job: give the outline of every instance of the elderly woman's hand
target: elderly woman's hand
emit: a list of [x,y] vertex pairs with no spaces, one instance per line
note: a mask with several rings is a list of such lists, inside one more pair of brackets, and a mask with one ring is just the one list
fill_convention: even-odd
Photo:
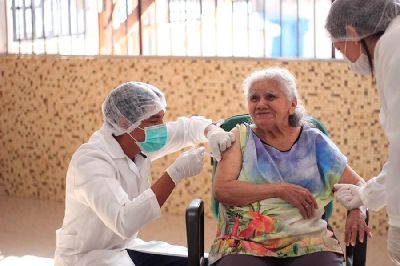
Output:
[[346,224],[345,229],[345,238],[344,240],[347,246],[350,244],[354,246],[356,242],[357,236],[358,235],[360,243],[364,241],[365,232],[370,237],[371,237],[371,233],[369,228],[365,221],[366,216],[359,208],[355,208],[357,209],[350,210],[348,215],[347,216]]
[[287,183],[281,183],[280,186],[283,186],[279,190],[280,195],[279,197],[299,209],[299,211],[303,217],[303,218],[308,219],[314,216],[314,210],[319,208],[313,196],[310,191],[305,188],[300,186]]

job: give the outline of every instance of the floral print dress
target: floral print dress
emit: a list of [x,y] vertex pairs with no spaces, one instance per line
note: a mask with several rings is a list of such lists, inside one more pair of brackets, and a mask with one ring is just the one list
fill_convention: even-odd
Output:
[[298,138],[289,151],[281,151],[263,142],[257,137],[248,124],[243,124],[239,126],[241,148],[243,161],[238,180],[257,184],[286,182],[307,188],[313,195],[317,202],[318,207],[313,218],[309,219],[303,219],[298,209],[280,198],[269,198],[241,207],[224,205],[220,203],[218,227],[216,238],[212,245],[209,255],[209,264],[211,265],[224,256],[231,254],[242,254],[283,258],[299,256],[321,251],[329,251],[343,254],[341,248],[337,240],[333,237],[333,233],[327,229],[327,222],[322,218],[324,211],[324,207],[333,200],[333,185],[339,181],[347,164],[347,159],[339,150],[332,141],[317,129],[304,126]]

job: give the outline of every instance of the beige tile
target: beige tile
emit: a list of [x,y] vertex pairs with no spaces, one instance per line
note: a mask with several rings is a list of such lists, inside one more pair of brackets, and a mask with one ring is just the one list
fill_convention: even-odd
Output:
[[[284,66],[296,75],[299,92],[309,113],[323,121],[327,127],[333,140],[347,157],[351,166],[366,179],[377,176],[387,156],[387,144],[378,122],[379,104],[378,96],[371,80],[352,73],[342,60],[290,60],[214,58],[122,57],[103,56],[99,57],[24,56],[0,55],[0,194],[63,201],[65,191],[65,175],[72,153],[103,123],[100,107],[105,97],[112,88],[125,81],[138,80],[154,84],[164,91],[168,100],[166,120],[172,120],[179,116],[205,115],[215,120],[244,112],[242,93],[242,81],[251,71],[271,66]],[[172,215],[183,213],[187,204],[194,196],[205,199],[206,215],[210,217],[210,169],[208,165],[199,176],[181,183],[165,205],[165,212]],[[383,211],[371,214],[371,226],[380,234],[386,234],[387,215]],[[153,170],[154,181],[175,158],[175,154],[154,162]],[[335,228],[342,229],[341,218],[346,212],[337,206],[333,220]]]

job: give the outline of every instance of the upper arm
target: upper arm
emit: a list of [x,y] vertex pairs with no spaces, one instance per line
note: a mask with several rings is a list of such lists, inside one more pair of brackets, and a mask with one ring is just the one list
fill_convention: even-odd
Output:
[[322,134],[319,138],[319,143],[317,147],[318,153],[317,151],[318,163],[319,167],[323,174],[331,177],[334,180],[330,180],[331,185],[337,183],[341,183],[356,184],[364,181],[347,163],[347,158],[343,155],[339,149],[329,138]]
[[326,136],[321,133],[316,137],[316,152],[318,169],[319,169],[321,177],[328,189],[330,191],[334,184],[338,183],[343,175],[346,171],[347,163],[347,159],[341,152],[337,146]]
[[225,150],[222,157],[221,161],[217,165],[215,178],[214,185],[216,190],[222,186],[227,182],[234,180],[236,180],[239,175],[242,165],[242,156],[240,144],[240,134],[239,130],[236,126],[232,131],[235,135],[236,140],[229,149]]

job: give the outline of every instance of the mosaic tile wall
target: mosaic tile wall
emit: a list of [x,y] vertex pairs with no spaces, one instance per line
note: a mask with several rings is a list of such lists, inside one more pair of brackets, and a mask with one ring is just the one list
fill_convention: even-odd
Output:
[[[102,123],[100,105],[110,89],[125,81],[138,80],[156,85],[166,93],[169,104],[166,119],[173,120],[179,116],[202,115],[215,120],[246,112],[241,87],[243,79],[254,70],[272,66],[283,66],[288,68],[297,76],[299,92],[309,113],[323,121],[330,132],[332,138],[348,157],[350,165],[362,176],[368,179],[378,173],[386,157],[386,143],[378,122],[378,97],[370,79],[358,76],[349,71],[343,62],[323,61],[291,61],[238,59],[101,57],[94,58],[70,57],[0,56],[0,188],[5,194],[54,200],[64,200],[64,178],[71,155]],[[192,198],[201,196],[205,201],[206,214],[210,216],[211,168],[208,163],[202,174],[180,184],[164,207],[164,212],[183,215],[185,208]],[[371,213],[371,225],[375,233],[384,233],[386,229],[386,213],[382,211],[377,213]],[[153,177],[159,176],[178,154],[154,162]],[[344,209],[336,205],[333,221],[334,226],[343,229]]]

